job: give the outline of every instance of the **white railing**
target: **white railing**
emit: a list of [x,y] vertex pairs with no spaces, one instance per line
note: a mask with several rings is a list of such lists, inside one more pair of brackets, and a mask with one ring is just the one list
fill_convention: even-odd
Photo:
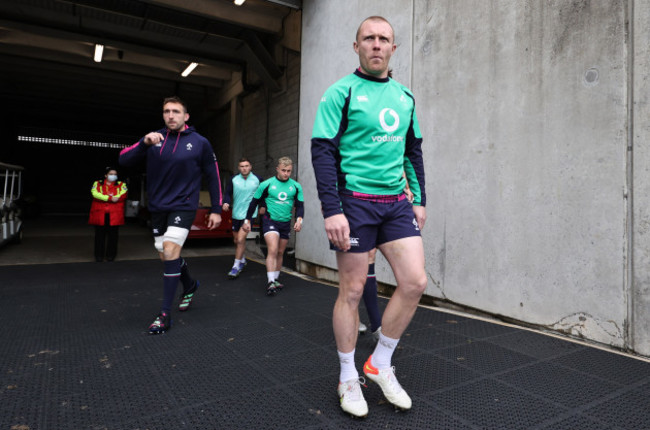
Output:
[[2,188],[2,197],[0,200],[0,213],[1,229],[0,244],[13,239],[21,233],[21,228],[20,209],[17,202],[22,195],[22,171],[25,169],[21,166],[0,163],[0,181],[3,181]]

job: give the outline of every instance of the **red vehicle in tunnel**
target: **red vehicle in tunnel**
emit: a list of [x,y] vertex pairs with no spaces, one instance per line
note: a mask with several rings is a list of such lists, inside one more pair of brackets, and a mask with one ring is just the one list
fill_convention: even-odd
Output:
[[189,233],[188,238],[232,238],[232,220],[230,211],[221,213],[222,220],[220,225],[214,230],[208,230],[207,223],[209,217],[210,209],[209,207],[200,207],[197,212]]
[[[210,197],[207,191],[201,191],[199,203],[199,207],[189,233],[188,238],[204,239],[217,238],[232,238],[232,211],[223,211],[221,214],[222,220],[220,225],[214,230],[209,230],[207,226],[210,210],[209,201],[210,203]],[[252,220],[253,224],[252,229],[248,236],[249,239],[254,238],[259,234],[260,226],[257,218]]]

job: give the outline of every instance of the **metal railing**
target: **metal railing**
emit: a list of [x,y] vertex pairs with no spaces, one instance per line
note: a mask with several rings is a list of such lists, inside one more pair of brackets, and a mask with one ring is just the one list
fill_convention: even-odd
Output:
[[22,221],[20,218],[20,209],[18,202],[22,195],[22,171],[25,169],[21,166],[0,163],[0,181],[3,181],[2,188],[3,193],[0,202],[0,216],[1,228],[0,245],[13,239],[19,238],[22,233]]

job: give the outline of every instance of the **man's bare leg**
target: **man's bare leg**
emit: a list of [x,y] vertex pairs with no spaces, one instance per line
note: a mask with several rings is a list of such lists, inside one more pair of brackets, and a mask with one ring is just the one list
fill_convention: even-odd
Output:
[[385,243],[379,247],[391,266],[397,282],[397,286],[387,306],[382,319],[382,331],[379,335],[379,340],[372,355],[364,365],[364,372],[367,378],[377,383],[382,389],[384,395],[390,403],[402,409],[410,409],[412,405],[411,399],[395,378],[394,371],[391,365],[392,356],[402,335],[413,317],[422,294],[426,288],[427,280],[424,265],[424,257],[422,239],[418,235]]
[[246,240],[248,233],[240,228],[239,231],[235,232],[234,236],[235,250],[235,259],[240,260],[244,258],[245,249],[246,245]]
[[281,289],[285,286],[278,281],[282,269],[283,261],[283,256],[286,249],[288,243],[288,239],[280,238],[279,241],[278,248],[276,256],[276,262],[274,267],[273,276],[275,283],[276,289]]
[[279,247],[280,239],[279,234],[273,233],[268,233],[264,236],[267,247],[267,256],[265,262],[266,262],[267,274],[268,274],[274,271],[277,264],[277,255]]
[[241,228],[237,231],[233,232],[233,241],[235,245],[235,257],[233,265],[231,269],[228,274],[229,279],[235,279],[239,276],[243,269],[246,263],[244,255],[246,243],[246,240],[248,232]]
[[276,262],[274,268],[275,271],[281,271],[283,262],[283,255],[285,251],[288,244],[288,239],[282,239],[282,237],[279,241],[276,257]]
[[379,248],[390,264],[397,282],[397,288],[389,301],[382,318],[382,332],[388,337],[395,339],[400,338],[410,322],[417,308],[418,304],[427,284],[427,279],[425,271],[423,245],[421,237],[414,236],[382,244]]
[[273,284],[275,280],[274,272],[277,265],[278,252],[280,245],[280,238],[278,233],[267,233],[264,237],[266,242],[267,248],[266,266],[267,272],[267,295],[274,295],[276,292],[276,288]]
[[368,257],[367,253],[350,253],[336,252],[339,275],[339,291],[337,299],[335,303],[333,314],[333,326],[337,347],[340,352],[348,353],[355,349],[358,333],[358,325],[359,321],[358,306],[363,292],[363,288],[367,272],[367,265]]
[[358,305],[362,295],[367,271],[368,253],[354,253],[336,252],[339,275],[339,291],[333,312],[333,326],[340,366],[339,384],[337,390],[340,397],[343,410],[356,416],[365,416],[369,412],[359,384],[359,376],[355,363],[355,349],[358,333],[359,316],[358,311]]

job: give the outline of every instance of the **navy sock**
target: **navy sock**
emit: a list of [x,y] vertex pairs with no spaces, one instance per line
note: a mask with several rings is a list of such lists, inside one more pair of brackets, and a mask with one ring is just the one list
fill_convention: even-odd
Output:
[[180,279],[183,286],[183,291],[186,292],[190,290],[194,285],[194,280],[191,276],[189,272],[188,266],[185,260],[182,257],[181,260]]
[[181,276],[181,258],[169,261],[164,261],[164,294],[162,307],[162,311],[170,314],[173,301],[174,300],[179,279]]
[[364,286],[363,297],[364,302],[370,321],[371,331],[374,332],[381,326],[381,314],[378,306],[377,295],[377,285],[375,273],[375,263],[369,264],[367,279]]

